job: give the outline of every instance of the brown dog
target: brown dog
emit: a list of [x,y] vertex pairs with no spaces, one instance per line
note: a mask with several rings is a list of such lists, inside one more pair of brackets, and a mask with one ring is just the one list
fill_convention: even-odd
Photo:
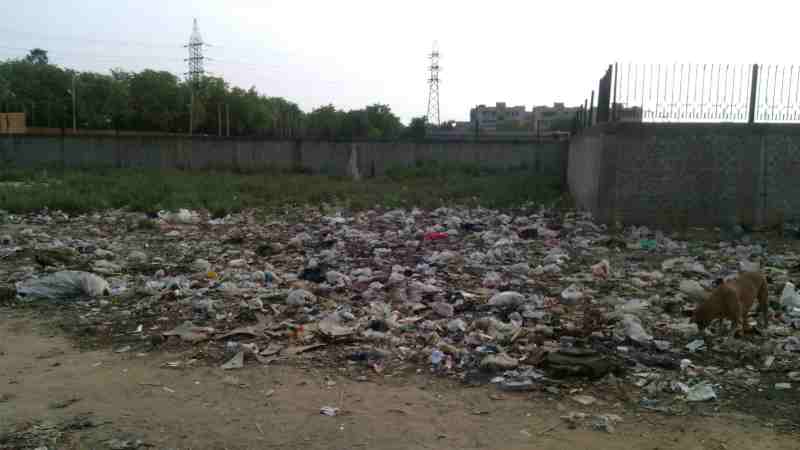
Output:
[[719,285],[712,290],[709,297],[700,305],[695,310],[691,321],[696,323],[701,333],[713,321],[717,319],[727,319],[732,321],[734,325],[734,333],[738,334],[741,327],[741,334],[750,329],[747,317],[756,297],[758,298],[761,317],[761,327],[767,327],[768,299],[767,279],[759,272],[743,272],[738,275],[736,279],[725,282]]

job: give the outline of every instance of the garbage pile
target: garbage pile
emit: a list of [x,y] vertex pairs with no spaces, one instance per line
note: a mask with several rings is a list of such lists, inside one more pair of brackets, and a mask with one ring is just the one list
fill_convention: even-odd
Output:
[[[372,210],[351,214],[329,208],[297,208],[272,216],[253,210],[215,220],[200,211],[164,212],[147,216],[119,210],[72,217],[52,210],[29,216],[7,215],[0,238],[0,303],[44,305],[72,312],[78,328],[124,351],[145,353],[168,346],[195,348],[194,356],[229,371],[252,365],[291,363],[346,366],[360,379],[412,370],[454,377],[470,384],[493,384],[506,391],[558,390],[571,380],[600,380],[636,388],[641,406],[658,410],[675,401],[702,402],[764,389],[795,390],[800,383],[800,295],[792,281],[800,270],[798,245],[740,233],[695,240],[638,226],[614,231],[593,223],[589,215],[530,207],[508,212],[477,208],[442,208],[435,210]],[[761,270],[770,279],[770,327],[738,339],[724,323],[713,327],[713,336],[702,336],[689,317],[714,286],[744,270]],[[617,419],[604,417],[597,426],[608,430]]]

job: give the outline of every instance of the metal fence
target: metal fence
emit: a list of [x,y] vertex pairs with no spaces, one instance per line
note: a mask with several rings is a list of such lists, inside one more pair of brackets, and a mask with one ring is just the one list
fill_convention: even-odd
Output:
[[576,119],[577,128],[587,127],[599,122],[638,122],[777,123],[800,122],[800,66],[744,64],[689,64],[685,63],[659,64],[617,63],[610,65],[599,82],[597,91],[587,98]]

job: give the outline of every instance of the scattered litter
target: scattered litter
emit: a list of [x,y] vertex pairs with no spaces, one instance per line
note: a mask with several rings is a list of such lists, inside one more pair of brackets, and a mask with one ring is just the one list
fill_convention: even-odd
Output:
[[686,349],[693,353],[702,350],[704,350],[706,346],[705,341],[701,339],[697,339],[690,342],[686,345]]
[[191,322],[187,321],[170,331],[164,332],[163,336],[167,337],[172,336],[179,336],[182,340],[190,342],[198,342],[208,340],[215,331],[213,327],[201,327],[193,325]]
[[334,407],[330,406],[322,406],[320,410],[321,415],[333,417],[338,415],[339,411],[339,408]]
[[591,267],[592,273],[595,278],[606,279],[610,276],[610,265],[608,260],[603,260],[596,264]]
[[781,304],[785,309],[790,310],[796,308],[800,308],[800,293],[797,292],[795,285],[791,282],[786,282],[782,291],[780,299]]
[[[50,210],[13,218],[14,224],[0,240],[0,303],[15,305],[17,300],[68,300],[59,305],[84,337],[109,339],[115,353],[146,355],[155,347],[189,353],[197,358],[170,362],[161,367],[178,371],[208,363],[226,370],[222,383],[245,388],[232,373],[253,361],[263,364],[286,360],[312,370],[318,367],[341,368],[358,382],[399,375],[411,368],[471,384],[491,384],[501,393],[540,391],[582,407],[604,405],[595,387],[608,384],[648,408],[661,408],[677,396],[691,402],[710,400],[745,387],[751,396],[800,382],[795,362],[800,352],[800,299],[792,278],[800,268],[800,256],[792,248],[771,245],[759,234],[738,234],[729,241],[707,240],[635,226],[624,230],[594,223],[589,214],[526,206],[510,212],[448,205],[439,209],[347,210],[333,204],[319,207],[288,206],[277,215],[248,209],[209,221],[207,211],[176,210],[157,214],[148,233],[120,234],[120,225],[141,221],[141,213],[112,210],[72,217]],[[769,277],[770,326],[744,338],[725,339],[731,327],[724,321],[707,326],[702,340],[689,317],[716,284],[756,268]],[[612,414],[581,415],[570,415],[576,426],[612,433],[621,418]],[[57,271],[72,267],[86,272]],[[159,392],[175,392],[159,384]]]
[[229,370],[240,369],[244,367],[244,361],[245,351],[240,351],[234,355],[232,358],[221,366],[221,369],[225,370]]
[[687,396],[687,401],[692,402],[700,402],[712,400],[716,399],[717,397],[716,393],[711,385],[706,383],[699,383],[689,389]]
[[597,400],[595,397],[588,395],[576,395],[571,397],[572,400],[582,405],[587,406],[594,404]]
[[17,291],[22,298],[33,300],[59,300],[70,299],[77,300],[87,297],[91,298],[110,295],[110,288],[108,282],[96,275],[87,272],[69,271],[63,271],[24,283],[17,287]]

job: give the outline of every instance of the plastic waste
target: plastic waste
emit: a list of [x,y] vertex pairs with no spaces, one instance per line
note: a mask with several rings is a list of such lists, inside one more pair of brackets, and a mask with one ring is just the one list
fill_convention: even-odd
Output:
[[110,294],[110,287],[107,281],[96,275],[87,272],[71,271],[63,271],[23,283],[17,287],[17,291],[24,299],[39,300],[49,300],[78,299],[88,297],[93,298]]
[[756,272],[760,270],[760,265],[758,262],[744,261],[740,261],[739,266],[739,270],[742,272]]
[[653,340],[653,336],[647,333],[641,323],[641,322],[637,316],[629,314],[623,316],[623,324],[626,336],[632,340],[639,343],[646,343]]
[[304,306],[309,303],[312,303],[316,301],[316,296],[310,292],[302,289],[296,289],[289,292],[286,302],[288,306]]
[[434,241],[446,239],[449,237],[448,233],[444,232],[431,232],[426,234],[425,234],[423,238],[424,241]]
[[174,224],[189,224],[198,223],[200,220],[199,216],[196,212],[185,209],[181,209],[176,212],[169,212],[165,211],[159,212],[159,218],[166,222]]
[[488,302],[488,305],[501,308],[514,308],[519,306],[525,302],[525,297],[521,294],[517,292],[511,291],[506,291],[493,295]]
[[781,294],[780,301],[782,306],[786,309],[800,308],[800,293],[797,292],[795,285],[791,282],[787,282],[784,286]]
[[686,345],[686,347],[689,351],[693,353],[703,349],[705,349],[705,341],[701,339],[697,339],[692,341]]
[[480,364],[480,367],[485,370],[490,370],[501,371],[510,370],[516,368],[519,364],[518,360],[504,353],[498,354],[491,354],[484,357]]
[[573,305],[575,304],[584,297],[584,294],[579,290],[577,286],[573,284],[566,288],[561,294],[562,304]]
[[652,239],[641,239],[639,243],[640,248],[643,250],[651,251],[656,250],[657,246],[657,241]]
[[711,385],[707,383],[700,383],[691,387],[687,395],[687,401],[692,402],[700,402],[712,400],[716,399],[717,397],[716,393]]
[[190,267],[194,272],[203,273],[209,272],[211,268],[211,264],[207,260],[201,259],[197,259],[193,261]]
[[441,351],[437,349],[436,349],[431,352],[431,354],[429,360],[431,365],[435,366],[439,366],[442,362],[444,358],[445,354]]
[[432,310],[439,316],[445,318],[450,318],[454,316],[454,310],[453,306],[447,303],[441,302],[435,302],[430,305]]
[[340,409],[332,406],[322,406],[320,410],[320,415],[332,417],[337,416]]
[[603,279],[607,279],[610,274],[610,265],[609,261],[604,259],[591,267],[592,273],[595,278]]
[[704,289],[700,284],[700,283],[694,280],[684,280],[680,282],[679,290],[684,293],[688,296],[695,301],[699,301],[708,298],[709,292]]
[[244,367],[244,360],[245,352],[242,350],[240,350],[229,360],[220,367],[223,370],[229,370],[240,369]]

